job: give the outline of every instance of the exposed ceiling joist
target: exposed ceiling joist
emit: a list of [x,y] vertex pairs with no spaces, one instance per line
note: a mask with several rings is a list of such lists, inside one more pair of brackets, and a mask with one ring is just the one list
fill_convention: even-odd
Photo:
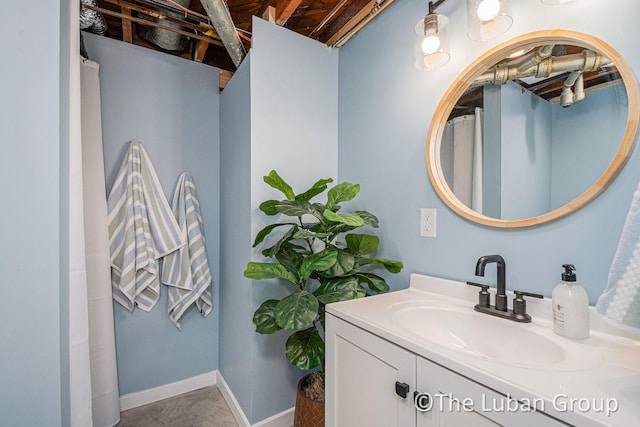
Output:
[[[289,30],[334,47],[341,46],[395,0],[190,0],[186,2],[179,0],[95,0],[96,7],[89,7],[104,15],[108,28],[102,35],[122,41],[217,67],[232,74],[237,68],[239,56],[234,56],[225,45],[219,32],[211,25],[215,20],[203,4],[218,1],[226,7],[232,20],[229,29],[229,35],[235,39],[237,50],[245,53],[250,48],[253,16],[260,16]],[[145,37],[151,31],[146,27],[154,27],[180,34],[188,40],[180,49],[168,49],[155,38]],[[221,78],[221,88],[225,84]],[[237,37],[242,39],[239,44]]]
[[309,37],[313,37],[314,35],[319,33],[339,15],[343,10],[350,2],[350,0],[340,0],[336,5],[320,22],[312,31],[309,35]]
[[201,40],[222,46],[223,45],[221,41],[214,38],[189,32],[182,30],[162,25],[155,22],[132,16],[128,16],[122,13],[117,12],[99,7],[89,6],[88,5],[83,7],[93,10],[95,10],[105,15],[113,16],[122,20],[129,20],[138,24],[160,28],[169,31],[175,32],[197,40]]
[[278,0],[276,4],[276,24],[283,26],[293,14],[302,2],[302,0]]
[[342,46],[358,32],[395,1],[395,0],[372,0],[356,14],[331,37],[326,43],[329,46],[338,48]]
[[123,5],[121,11],[124,16],[122,20],[123,41],[128,43],[132,43],[133,39],[132,34],[131,7]]

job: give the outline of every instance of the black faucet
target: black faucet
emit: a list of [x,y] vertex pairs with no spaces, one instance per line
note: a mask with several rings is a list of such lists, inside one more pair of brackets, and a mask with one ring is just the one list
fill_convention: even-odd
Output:
[[475,274],[477,276],[484,276],[485,268],[487,264],[496,262],[497,268],[497,290],[495,298],[495,309],[507,312],[507,302],[505,276],[506,265],[502,256],[498,255],[487,255],[479,258],[476,265]]
[[543,298],[543,295],[519,291],[514,291],[516,297],[514,298],[513,311],[509,312],[507,307],[508,303],[506,292],[506,281],[505,276],[506,265],[503,257],[499,255],[487,255],[479,258],[477,262],[475,272],[476,276],[484,276],[485,266],[490,263],[496,263],[497,269],[497,289],[495,297],[495,306],[490,306],[490,296],[488,292],[489,286],[472,282],[466,282],[470,285],[481,287],[479,295],[479,302],[473,309],[477,311],[519,322],[531,322],[531,318],[526,312],[526,302],[522,296],[527,296],[539,298]]

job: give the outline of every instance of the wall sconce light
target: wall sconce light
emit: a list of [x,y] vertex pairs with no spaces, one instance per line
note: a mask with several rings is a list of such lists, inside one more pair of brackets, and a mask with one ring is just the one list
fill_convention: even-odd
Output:
[[468,37],[473,40],[482,41],[488,40],[503,34],[510,28],[513,22],[511,4],[511,0],[467,0],[467,13]]
[[446,16],[435,13],[435,9],[447,0],[439,0],[435,2],[430,1],[428,14],[416,24],[414,31],[414,52],[415,66],[420,70],[431,70],[444,66],[450,59],[448,28],[449,19]]

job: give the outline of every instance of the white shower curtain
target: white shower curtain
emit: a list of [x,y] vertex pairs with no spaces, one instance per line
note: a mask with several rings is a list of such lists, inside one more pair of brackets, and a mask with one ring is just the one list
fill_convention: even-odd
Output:
[[102,137],[99,76],[99,66],[94,61],[84,60],[81,67],[82,131],[82,177],[84,189],[85,245],[89,323],[89,338],[91,369],[91,387],[93,422],[94,427],[112,426],[118,423],[120,418],[120,409],[116,362],[112,295],[111,289],[107,210]]
[[481,108],[476,108],[474,115],[459,116],[448,121],[443,132],[440,157],[443,173],[450,188],[459,200],[474,211],[482,213],[482,166],[483,162],[482,139],[482,117],[483,113]]
[[[71,427],[92,427],[90,361],[87,293],[87,282],[85,264],[84,220],[83,207],[82,155],[81,140],[81,120],[80,70],[79,39],[71,27],[70,38],[69,97],[69,148],[68,153],[69,171],[69,204],[68,209],[69,231],[69,285],[68,294],[69,372],[69,401],[70,405],[69,422]],[[70,19],[78,20],[77,10],[73,8],[70,12]]]

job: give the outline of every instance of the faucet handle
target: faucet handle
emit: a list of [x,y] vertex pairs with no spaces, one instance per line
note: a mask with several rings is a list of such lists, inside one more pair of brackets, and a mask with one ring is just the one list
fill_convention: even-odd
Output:
[[517,290],[513,292],[516,296],[516,299],[520,298],[520,299],[524,296],[532,297],[536,298],[540,298],[540,299],[544,298],[544,296],[540,294],[535,293],[531,293],[523,291],[519,291]]
[[528,317],[526,310],[526,302],[523,297],[525,296],[530,297],[539,298],[543,298],[543,295],[539,294],[526,292],[522,291],[514,291],[515,297],[513,301],[513,311],[514,315],[519,316]]
[[469,285],[480,287],[481,289],[479,292],[479,296],[478,306],[487,308],[490,307],[490,295],[488,291],[490,285],[486,285],[468,281],[466,283]]

